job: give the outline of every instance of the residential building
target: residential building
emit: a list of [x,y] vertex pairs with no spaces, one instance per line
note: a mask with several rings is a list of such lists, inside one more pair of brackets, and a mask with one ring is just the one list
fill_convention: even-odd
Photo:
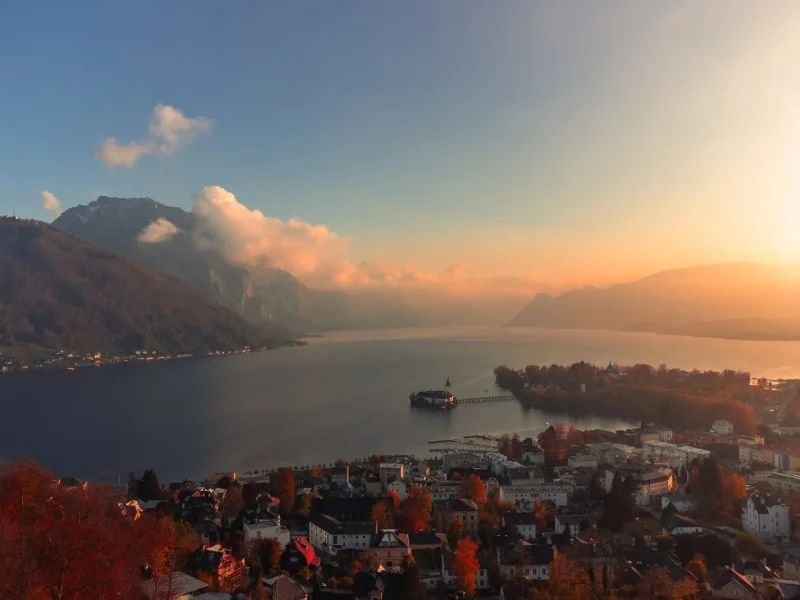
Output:
[[773,489],[779,492],[800,492],[800,472],[796,471],[787,471],[785,472],[773,472],[768,476],[767,481]]
[[671,503],[679,513],[691,513],[696,511],[698,506],[698,501],[696,497],[690,494],[666,494],[661,496],[661,504],[662,510],[667,508]]
[[281,569],[287,571],[291,574],[296,573],[307,567],[313,569],[317,568],[320,564],[320,560],[316,555],[314,548],[306,537],[299,537],[288,543],[281,557]]
[[700,523],[689,517],[678,513],[674,513],[668,516],[662,527],[662,532],[672,535],[701,534],[704,532],[704,528]]
[[467,452],[460,452],[458,453],[451,453],[445,454],[442,458],[443,468],[446,474],[450,474],[459,468],[468,467],[473,467],[477,465],[483,466],[483,461],[479,454]]
[[597,456],[590,454],[576,454],[568,457],[567,462],[568,466],[572,468],[597,468],[598,462]]
[[397,479],[404,480],[404,465],[401,463],[380,463],[379,468],[379,475],[382,487],[386,489],[389,482]]
[[777,450],[773,452],[773,466],[775,470],[781,470],[781,471],[789,469],[789,453],[784,451],[777,451]]
[[523,450],[522,455],[522,459],[526,462],[532,464],[545,465],[545,453],[537,448],[529,450]]
[[755,435],[741,435],[737,437],[737,443],[740,445],[764,445],[764,437],[759,435]]
[[521,553],[518,548],[497,549],[498,560],[501,574],[505,579],[509,581],[519,577],[525,577],[535,580],[549,580],[549,565],[553,562],[556,551],[555,547],[548,544],[542,543],[540,544],[522,546]]
[[659,441],[671,443],[673,441],[674,433],[672,429],[668,427],[659,425],[654,425],[650,427],[659,433]]
[[395,479],[387,485],[387,493],[392,491],[397,493],[400,501],[404,501],[407,496],[407,486],[404,481],[399,479]]
[[374,496],[380,495],[382,492],[382,483],[380,478],[377,474],[371,473],[366,476],[364,483],[365,487],[365,492],[367,495]]
[[[189,598],[195,593],[208,587],[208,584],[183,572],[175,571],[168,575],[158,578],[154,577],[143,581],[140,588],[143,596],[149,600],[184,600]],[[171,593],[169,599],[163,590],[178,590],[178,592]]]
[[433,502],[459,497],[461,484],[459,481],[443,481],[428,485],[427,488]]
[[460,519],[463,525],[465,533],[473,534],[477,534],[478,530],[478,518],[479,510],[476,504],[472,500],[457,498],[445,500],[435,502],[433,506],[434,513],[433,514],[434,521],[437,531],[446,532],[450,524]]
[[243,522],[244,542],[246,546],[253,541],[263,539],[276,539],[283,547],[290,542],[291,536],[289,529],[281,525],[279,519],[267,519],[254,522]]
[[343,522],[369,522],[375,505],[379,503],[384,503],[390,509],[391,500],[383,497],[333,497],[329,496],[324,498],[312,498],[310,514],[311,519],[317,516],[326,515]]
[[203,573],[210,577],[214,583],[216,588],[222,591],[231,593],[239,589],[243,582],[246,571],[244,559],[235,557],[230,549],[223,548],[220,544],[206,544],[191,553],[188,559],[194,573]]
[[566,506],[568,502],[569,491],[569,487],[565,485],[543,484],[538,485],[524,486],[517,487],[501,485],[499,489],[499,499],[503,502],[512,502],[516,504],[526,501],[530,501],[535,499],[552,501],[558,507]]
[[263,579],[264,584],[269,596],[273,600],[308,600],[308,594],[303,586],[293,579],[283,574],[277,576]]
[[587,446],[587,451],[598,458],[598,463],[616,464],[625,462],[632,455],[635,450],[633,446],[608,442],[602,442],[593,444]]
[[744,530],[757,536],[762,543],[773,543],[788,540],[791,532],[791,528],[788,505],[773,496],[759,492],[753,492],[748,498],[742,510],[742,525]]
[[490,477],[484,482],[487,496],[491,497],[497,494],[499,490],[499,480],[495,477]]
[[502,514],[502,525],[506,527],[513,527],[518,533],[522,539],[531,540],[536,538],[536,520],[535,513],[531,511],[512,510]]
[[331,472],[331,484],[341,488],[348,484],[350,476],[349,470],[349,466],[344,466],[342,467],[334,467]]
[[713,422],[711,428],[712,432],[716,434],[723,435],[729,435],[733,433],[734,428],[733,424],[729,421],[722,419],[718,419]]
[[418,463],[411,468],[409,475],[411,479],[418,480],[427,480],[430,475],[431,471],[429,466],[425,463]]
[[540,467],[529,468],[527,467],[514,467],[507,470],[507,476],[511,486],[524,486],[534,484],[545,483],[545,475],[544,470]]
[[356,522],[344,523],[330,516],[322,515],[309,520],[309,540],[313,547],[329,554],[335,554],[341,550],[353,550],[357,551],[366,550],[370,547],[372,538],[376,531],[375,525],[369,522]]
[[636,431],[636,439],[639,445],[643,445],[645,442],[654,441],[661,441],[659,431],[651,427],[644,427]]
[[696,459],[704,459],[709,457],[711,452],[707,450],[684,445],[677,445],[672,443],[659,441],[647,441],[642,446],[651,453],[655,458],[667,461],[670,466],[677,468],[683,465],[688,465]]
[[395,529],[383,529],[373,536],[368,552],[369,552],[372,570],[381,567],[387,569],[401,565],[404,557],[409,556],[411,553],[408,535],[400,533]]
[[554,525],[555,532],[558,534],[567,534],[575,537],[581,530],[589,529],[596,526],[597,522],[597,517],[590,515],[556,515]]
[[607,493],[611,491],[614,477],[618,473],[623,480],[632,476],[637,486],[635,501],[637,505],[647,505],[656,500],[661,496],[670,492],[674,484],[673,473],[671,469],[667,468],[656,469],[648,465],[632,464],[622,464],[609,466],[597,473]]
[[730,567],[726,567],[725,571],[711,586],[711,597],[735,600],[761,600],[761,596],[752,582],[747,577]]

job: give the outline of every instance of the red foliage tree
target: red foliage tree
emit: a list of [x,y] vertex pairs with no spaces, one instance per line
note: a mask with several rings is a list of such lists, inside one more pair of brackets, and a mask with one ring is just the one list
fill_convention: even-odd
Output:
[[280,509],[282,516],[287,517],[291,515],[295,500],[295,479],[293,469],[286,467],[278,469],[276,477],[276,491],[280,500]]
[[406,499],[403,503],[401,512],[403,525],[403,530],[407,533],[416,533],[428,529],[431,520],[432,502],[429,491],[423,486],[414,484],[409,487]]
[[481,507],[487,500],[486,488],[482,480],[476,474],[470,474],[467,478],[462,481],[460,485],[460,497],[472,500]]
[[477,546],[471,538],[465,537],[458,541],[454,560],[452,566],[452,570],[455,576],[455,583],[457,590],[468,595],[474,594],[477,584],[477,577],[479,569],[479,562],[477,556]]
[[105,486],[61,486],[48,471],[31,462],[23,461],[0,471],[0,598],[53,598],[61,600],[78,600],[84,598],[130,600],[140,597],[140,567],[147,564],[165,566],[167,561],[162,559],[161,546],[175,547],[175,542],[161,526],[160,521],[148,515],[135,519],[125,511]]

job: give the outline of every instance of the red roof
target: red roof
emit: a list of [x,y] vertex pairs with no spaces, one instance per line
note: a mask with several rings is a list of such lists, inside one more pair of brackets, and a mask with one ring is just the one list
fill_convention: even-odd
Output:
[[295,541],[295,545],[299,552],[305,557],[307,564],[316,567],[320,565],[320,559],[316,557],[314,549],[305,537],[298,537]]

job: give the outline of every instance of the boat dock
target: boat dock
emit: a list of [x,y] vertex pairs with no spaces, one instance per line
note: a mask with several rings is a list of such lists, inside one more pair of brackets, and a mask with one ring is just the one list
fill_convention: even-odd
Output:
[[487,396],[468,398],[458,398],[456,403],[460,404],[483,403],[494,402],[499,402],[506,401],[515,400],[515,395],[498,395],[496,396]]

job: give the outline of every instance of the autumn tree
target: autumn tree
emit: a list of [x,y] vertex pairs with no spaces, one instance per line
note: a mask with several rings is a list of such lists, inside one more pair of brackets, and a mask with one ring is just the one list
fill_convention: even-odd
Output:
[[415,533],[426,530],[429,526],[431,518],[432,502],[430,494],[426,487],[418,484],[413,484],[408,488],[406,500],[402,503],[401,512],[404,533]]
[[310,513],[311,507],[311,496],[309,493],[305,493],[297,497],[296,508],[296,513],[304,517],[308,517]]
[[474,474],[470,474],[466,479],[462,480],[460,487],[460,497],[469,499],[475,502],[478,506],[482,506],[487,501],[486,489],[484,484],[480,477]]
[[448,526],[446,531],[449,544],[451,548],[455,548],[458,542],[463,535],[464,529],[464,524],[460,518],[455,518]]
[[734,473],[724,478],[722,501],[722,510],[735,515],[739,514],[743,503],[747,497],[747,491],[745,482],[741,475]]
[[391,506],[390,511],[393,517],[398,513],[400,505],[400,500],[399,495],[395,490],[390,490],[385,496],[391,500]]
[[549,578],[545,589],[551,598],[561,600],[588,600],[592,594],[592,586],[586,570],[560,553],[555,553],[554,558],[549,567]]
[[383,502],[377,502],[373,507],[371,512],[370,521],[376,525],[378,529],[387,529],[391,527],[391,518],[387,511],[386,504]]
[[569,445],[583,445],[583,437],[581,433],[572,424],[568,430],[566,436],[566,440]]
[[708,457],[693,468],[689,485],[692,493],[698,497],[698,509],[701,514],[708,515],[714,514],[718,512],[723,498],[724,488],[724,481],[718,465],[716,461],[713,457]]
[[266,573],[280,568],[280,561],[283,549],[279,541],[275,539],[261,539],[254,540],[248,545],[247,552],[247,557],[248,563],[252,565],[257,564],[261,567],[262,571]]
[[278,469],[276,480],[276,488],[278,496],[280,499],[280,509],[282,517],[287,517],[291,515],[295,500],[295,479],[293,469],[286,467]]
[[405,555],[401,566],[403,574],[400,600],[427,600],[428,595],[427,589],[420,578],[420,569],[412,555]]
[[337,458],[334,464],[336,468],[341,468],[347,466],[347,462],[342,458]]
[[739,552],[745,555],[755,555],[763,551],[763,548],[757,536],[750,533],[741,533],[736,536],[734,546]]
[[555,434],[557,440],[566,440],[566,428],[564,423],[559,421],[554,424]]
[[701,555],[697,555],[687,564],[686,569],[700,581],[705,581],[707,570],[703,557]]
[[224,515],[238,515],[244,507],[241,487],[233,486],[228,488],[222,501],[221,508]]
[[455,576],[455,585],[457,590],[463,593],[470,595],[474,594],[477,584],[477,576],[480,568],[477,556],[477,545],[473,542],[471,538],[466,537],[459,540],[455,553],[455,557],[451,569]]
[[696,591],[696,586],[689,577],[674,582],[664,567],[652,567],[645,571],[643,579],[637,587],[639,597],[669,600],[688,600],[695,597]]
[[631,492],[631,484],[627,485],[622,479],[619,473],[616,473],[613,480],[611,490],[606,496],[603,502],[603,519],[605,523],[612,531],[617,532],[621,531],[625,524],[633,519],[635,504]]

